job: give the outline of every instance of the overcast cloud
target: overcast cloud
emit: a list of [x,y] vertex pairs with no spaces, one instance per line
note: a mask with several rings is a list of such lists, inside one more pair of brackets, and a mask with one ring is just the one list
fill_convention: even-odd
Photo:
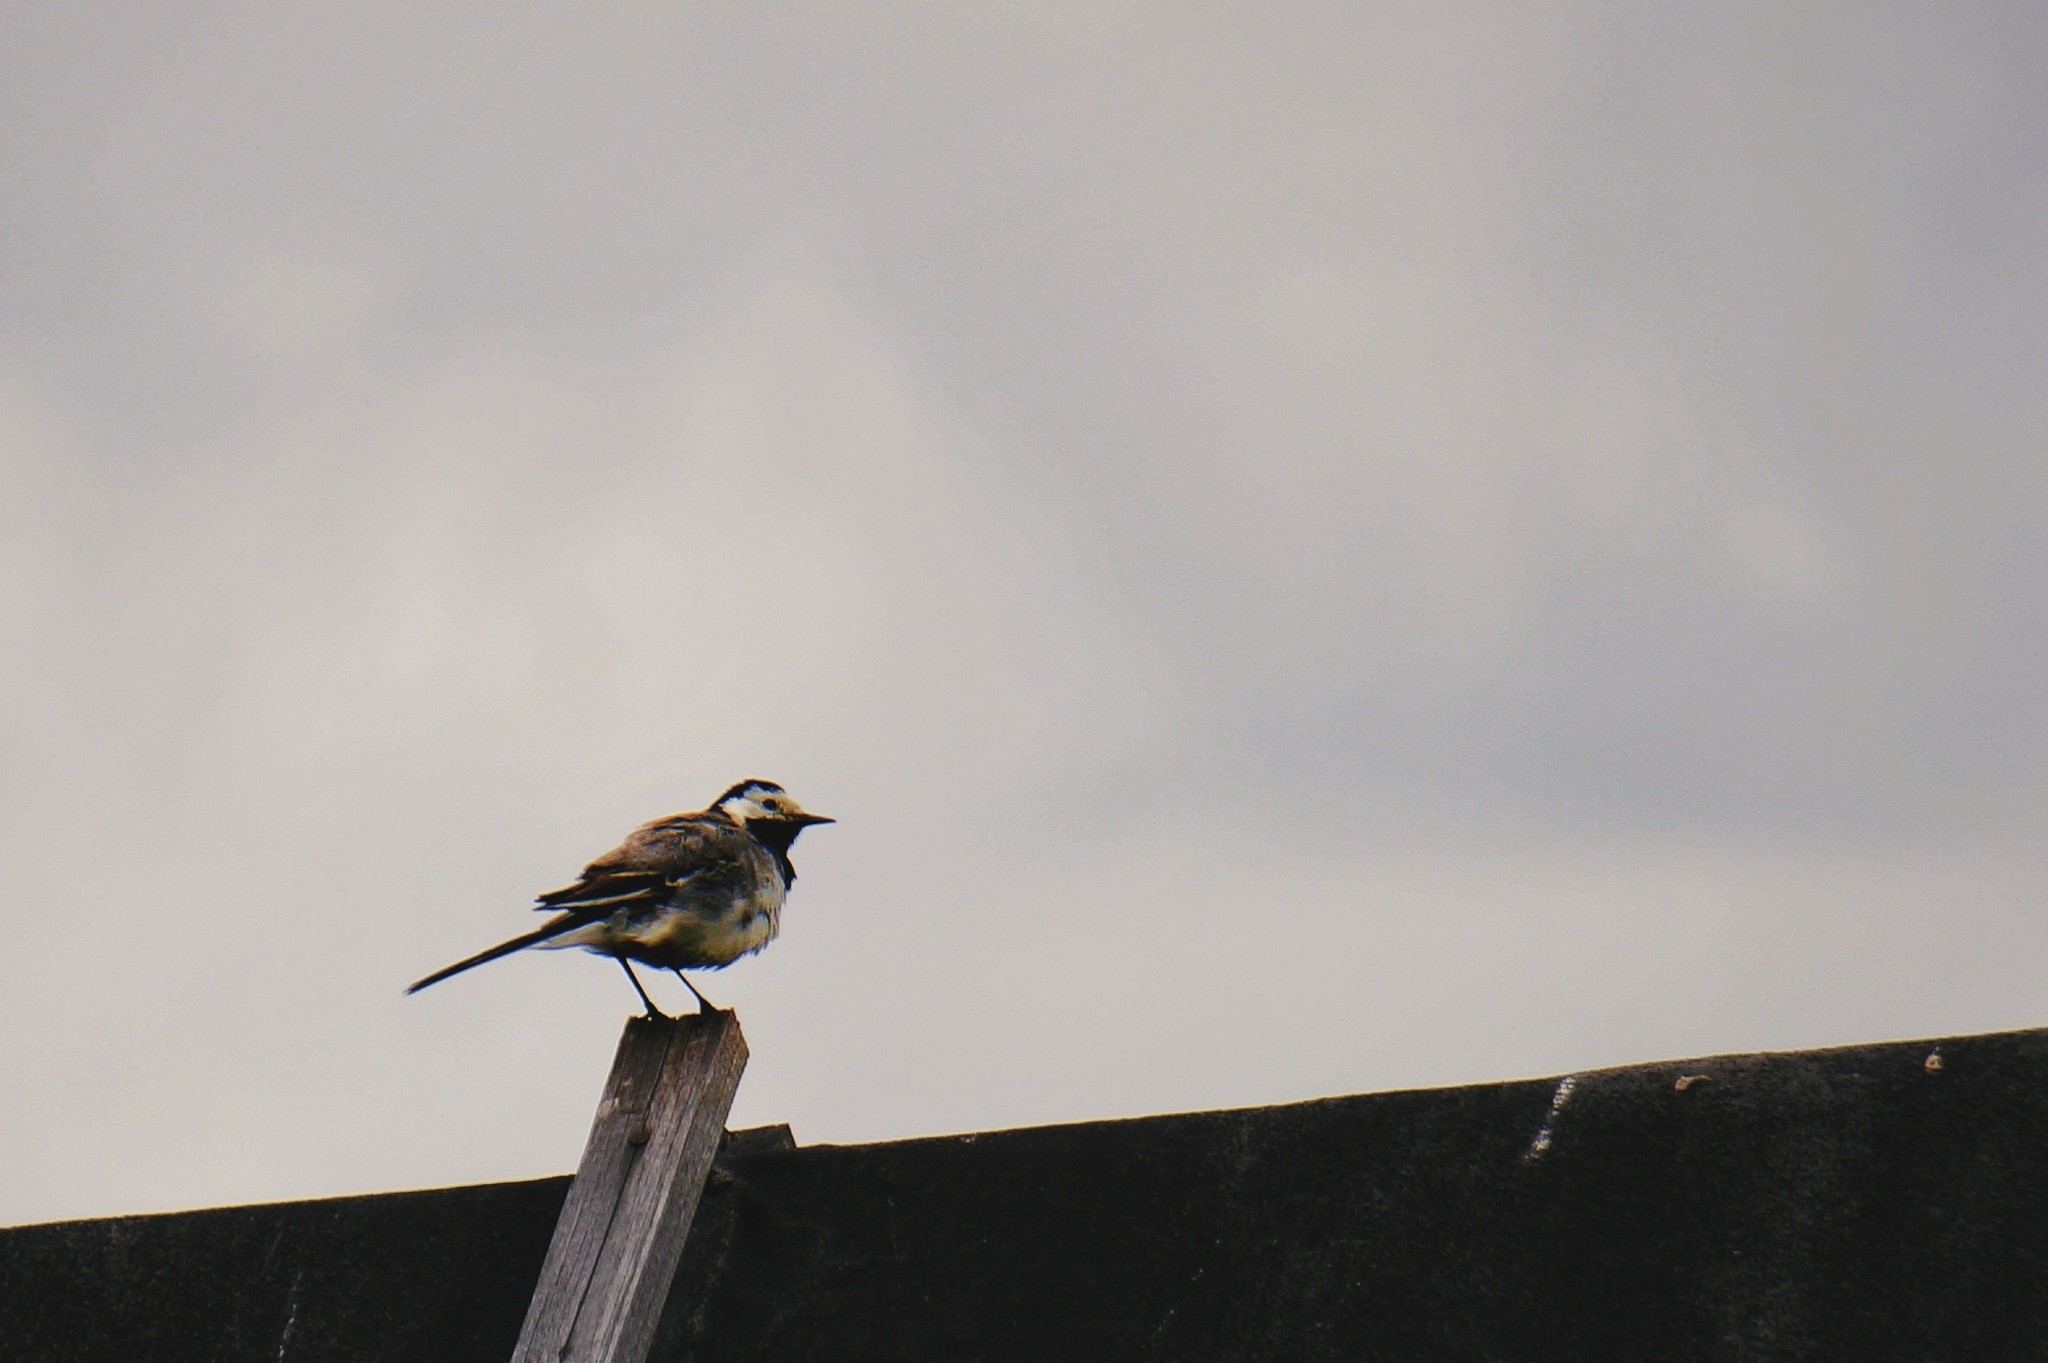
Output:
[[805,836],[782,941],[704,987],[741,1011],[754,1051],[735,1124],[791,1120],[801,1141],[852,1140],[1490,1079],[1725,1050],[1806,1046],[2048,1023],[2047,693],[2048,13],[2035,4],[698,6],[441,4],[15,6],[0,22],[0,1042],[0,1222],[539,1175],[572,1167],[630,991],[601,961],[522,957],[407,999],[405,981],[525,927],[525,905],[638,822],[762,775],[843,821]]

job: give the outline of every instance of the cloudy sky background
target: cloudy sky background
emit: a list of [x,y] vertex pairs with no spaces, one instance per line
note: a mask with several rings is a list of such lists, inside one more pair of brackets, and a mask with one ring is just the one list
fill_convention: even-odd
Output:
[[0,1223],[528,1176],[572,1168],[631,992],[602,961],[534,954],[405,999],[405,981],[527,926],[525,905],[639,821],[764,775],[844,822],[805,836],[782,941],[704,986],[741,1012],[754,1052],[734,1124],[792,1121],[801,1141],[847,1141],[1542,1074],[1641,1060],[2048,1024],[2048,555],[2048,77],[2048,12],[2036,4],[1516,4],[1490,6],[262,4],[10,7],[0,19],[0,960]]

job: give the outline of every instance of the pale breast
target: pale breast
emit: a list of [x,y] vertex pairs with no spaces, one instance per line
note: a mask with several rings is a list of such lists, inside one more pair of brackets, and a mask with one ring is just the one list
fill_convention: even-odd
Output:
[[777,936],[783,896],[778,883],[771,892],[733,898],[716,912],[672,911],[633,926],[629,934],[634,943],[659,963],[683,966],[721,966],[761,949]]
[[745,910],[717,923],[708,925],[700,940],[699,951],[713,963],[724,964],[761,949],[776,936],[779,930],[779,905],[766,909],[753,908]]

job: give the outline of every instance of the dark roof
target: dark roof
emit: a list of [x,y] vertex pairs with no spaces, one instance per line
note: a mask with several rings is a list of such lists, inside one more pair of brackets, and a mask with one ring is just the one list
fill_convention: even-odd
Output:
[[[1288,1360],[1903,1360],[2035,1359],[2048,1355],[2048,1031],[1654,1065],[1547,1080],[861,1146],[729,1149],[706,1192],[653,1357],[660,1360]],[[18,1228],[0,1233],[0,1348],[34,1360],[497,1363],[509,1356],[567,1179]]]

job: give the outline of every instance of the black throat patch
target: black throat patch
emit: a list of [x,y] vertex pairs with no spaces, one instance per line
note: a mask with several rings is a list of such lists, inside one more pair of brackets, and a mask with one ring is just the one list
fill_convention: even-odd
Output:
[[749,835],[770,851],[774,858],[786,890],[793,884],[796,874],[788,852],[804,825],[776,819],[748,819],[744,825]]

